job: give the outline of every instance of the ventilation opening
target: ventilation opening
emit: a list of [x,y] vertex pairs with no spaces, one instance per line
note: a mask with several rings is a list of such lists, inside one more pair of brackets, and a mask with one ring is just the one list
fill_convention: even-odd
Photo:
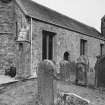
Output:
[[70,53],[66,52],[64,54],[64,60],[67,60],[68,62],[69,58],[69,54]]
[[23,49],[23,43],[19,43],[19,51],[22,51]]

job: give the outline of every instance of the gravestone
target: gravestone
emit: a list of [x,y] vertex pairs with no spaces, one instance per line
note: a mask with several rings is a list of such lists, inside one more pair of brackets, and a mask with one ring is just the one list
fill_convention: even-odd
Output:
[[88,81],[87,80],[87,73],[89,68],[88,61],[87,57],[85,56],[81,56],[77,59],[77,63],[76,76],[76,84],[81,83],[84,85],[87,85]]
[[90,100],[88,100],[79,96],[79,95],[72,93],[60,93],[58,96],[57,100],[55,105],[91,105]]
[[52,61],[48,60],[45,60],[39,63],[38,72],[38,93],[42,100],[42,103],[45,105],[52,105],[54,102],[54,92],[53,79],[53,75],[55,68],[55,66]]
[[70,78],[70,73],[69,75],[70,71],[69,73],[70,69],[69,66],[69,62],[65,60],[64,60],[60,62],[60,73],[61,79],[65,81],[65,80],[69,80]]
[[102,57],[98,56],[97,55],[97,59],[94,69],[95,67],[95,83],[96,87],[105,87],[105,55],[101,56]]
[[60,71],[61,79],[65,81],[65,80],[68,81],[75,81],[75,75],[76,63],[74,62],[64,60],[60,62]]

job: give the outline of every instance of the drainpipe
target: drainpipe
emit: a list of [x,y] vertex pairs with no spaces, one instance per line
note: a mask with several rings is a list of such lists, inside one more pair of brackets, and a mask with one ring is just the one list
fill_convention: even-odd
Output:
[[31,20],[31,30],[30,35],[31,33],[30,37],[31,41],[31,76],[32,74],[32,17]]

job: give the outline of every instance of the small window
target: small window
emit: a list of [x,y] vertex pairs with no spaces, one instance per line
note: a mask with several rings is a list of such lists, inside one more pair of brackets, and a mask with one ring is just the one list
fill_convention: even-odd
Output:
[[18,38],[18,23],[16,21],[16,41]]
[[100,54],[102,57],[103,54],[104,44],[100,44]]
[[68,62],[69,58],[69,54],[70,53],[66,52],[64,54],[64,60],[67,60]]
[[19,43],[19,51],[22,51],[23,49],[23,43]]
[[80,55],[86,55],[87,47],[87,40],[81,39],[80,42]]

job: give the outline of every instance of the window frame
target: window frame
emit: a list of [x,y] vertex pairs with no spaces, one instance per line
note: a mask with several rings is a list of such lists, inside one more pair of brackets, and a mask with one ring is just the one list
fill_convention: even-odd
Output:
[[103,54],[104,44],[101,43],[100,46],[100,56],[104,55]]
[[[44,30],[42,32],[42,60],[46,59],[53,60],[53,56],[54,50],[53,52],[54,48],[54,39],[55,33],[53,32],[48,31]],[[50,49],[50,50],[49,51],[49,49]]]
[[87,40],[84,39],[80,39],[80,57],[82,55],[86,55],[87,53]]

